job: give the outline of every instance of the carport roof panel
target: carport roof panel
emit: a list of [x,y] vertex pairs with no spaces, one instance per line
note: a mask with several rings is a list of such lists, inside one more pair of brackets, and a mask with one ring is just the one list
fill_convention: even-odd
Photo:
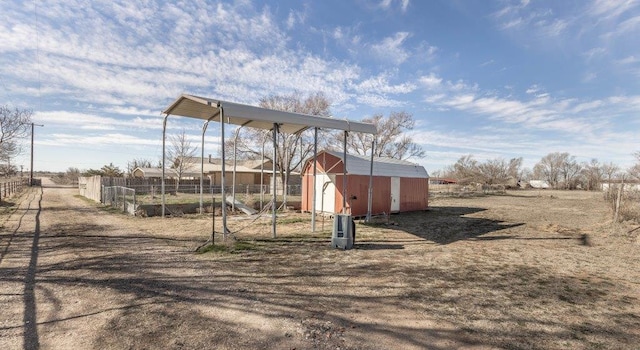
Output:
[[223,108],[224,116],[228,123],[269,130],[273,128],[273,123],[280,124],[280,130],[287,133],[296,133],[311,127],[376,134],[376,129],[373,124],[351,121],[344,119],[338,119],[295,113],[279,111],[197,96],[187,94],[183,94],[162,112],[166,114],[188,117],[205,120],[220,121],[218,105]]

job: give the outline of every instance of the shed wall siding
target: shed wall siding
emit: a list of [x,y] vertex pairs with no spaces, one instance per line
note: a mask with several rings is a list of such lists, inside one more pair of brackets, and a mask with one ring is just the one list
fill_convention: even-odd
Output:
[[428,208],[428,179],[420,178],[400,178],[400,212],[409,211],[424,210]]
[[[367,214],[368,198],[369,176],[363,175],[348,175],[347,196],[347,212],[355,216],[364,216]],[[391,186],[391,182],[390,177],[382,176],[375,176],[373,179],[372,212],[373,215],[384,213],[389,213],[390,208]],[[337,193],[342,191],[342,183],[343,175],[336,175],[337,188]],[[335,195],[340,198],[336,202],[336,212],[342,209],[342,196],[340,192]],[[354,194],[358,198],[354,200],[348,200]]]

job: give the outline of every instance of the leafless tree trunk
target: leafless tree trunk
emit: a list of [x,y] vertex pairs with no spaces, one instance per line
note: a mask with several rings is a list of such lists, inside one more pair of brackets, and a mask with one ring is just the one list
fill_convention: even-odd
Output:
[[185,131],[184,130],[179,134],[170,136],[170,146],[167,152],[169,157],[173,162],[173,169],[177,172],[176,191],[178,191],[181,179],[186,172],[191,171],[195,171],[195,164],[190,160],[195,156],[197,149],[188,139]]
[[619,213],[620,207],[623,194],[624,182],[624,176],[622,176],[620,185],[618,189],[615,206],[614,217],[614,223],[618,223]]

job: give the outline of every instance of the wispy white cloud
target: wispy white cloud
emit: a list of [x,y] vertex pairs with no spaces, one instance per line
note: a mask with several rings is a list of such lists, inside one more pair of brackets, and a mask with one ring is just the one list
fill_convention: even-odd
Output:
[[541,88],[536,84],[535,84],[527,88],[525,92],[528,94],[536,94],[541,91]]
[[112,145],[137,145],[156,146],[161,144],[161,139],[147,139],[136,136],[119,133],[107,133],[105,134],[85,135],[79,134],[51,134],[39,141],[39,145],[56,146],[66,146],[89,145],[97,146]]
[[417,87],[416,85],[410,82],[407,82],[399,84],[390,84],[389,79],[389,73],[385,73],[380,75],[373,77],[363,81],[355,86],[355,92],[359,94],[362,93],[368,93],[373,92],[387,94],[405,94],[414,91]]
[[604,19],[610,19],[618,17],[627,11],[635,7],[640,3],[636,0],[594,0],[586,11],[592,17]]
[[607,53],[607,52],[606,48],[602,47],[595,47],[590,49],[583,54],[587,59],[587,60],[591,60],[598,57],[601,57]]
[[501,29],[506,30],[520,27],[525,24],[525,22],[522,17],[518,17],[509,20],[505,22],[501,25]]
[[104,109],[105,112],[112,113],[120,115],[129,115],[138,116],[142,115],[151,116],[156,116],[161,117],[160,112],[156,110],[144,109],[140,109],[135,107],[129,106],[128,107],[124,106],[116,106],[112,107],[108,107]]
[[53,125],[63,126],[72,129],[76,128],[79,129],[120,130],[141,129],[161,129],[162,126],[158,118],[145,118],[139,117],[123,119],[114,118],[91,114],[65,111],[47,111],[43,112],[36,112],[33,119],[50,126]]
[[594,72],[586,72],[583,76],[581,80],[584,83],[588,83],[593,81],[599,76]]
[[631,55],[633,56],[628,56],[622,59],[616,60],[615,62],[622,65],[628,65],[633,64],[640,63],[640,57],[638,57]]
[[580,113],[586,111],[590,111],[596,108],[604,106],[604,102],[600,100],[596,100],[594,101],[585,102],[574,106],[571,110],[572,113]]
[[441,84],[443,79],[439,77],[433,73],[428,74],[430,75],[423,76],[419,78],[420,83],[422,84],[426,87],[430,89],[438,88]]
[[[38,94],[63,96],[88,103],[106,105],[105,111],[127,114],[136,114],[136,109],[149,116],[160,109],[169,97],[176,96],[188,89],[194,93],[216,94],[246,103],[254,103],[261,97],[275,90],[285,93],[295,90],[306,92],[322,90],[338,105],[354,98],[351,86],[360,79],[360,68],[356,65],[325,59],[285,46],[289,39],[267,8],[255,12],[251,4],[238,2],[234,4],[187,4],[183,6],[134,3],[118,4],[114,7],[82,6],[78,3],[67,3],[82,9],[77,13],[65,3],[53,1],[49,10],[39,21],[37,36],[34,26],[22,25],[27,15],[15,9],[11,13],[9,22],[0,23],[0,41],[7,42],[0,50],[20,57],[3,61],[0,70],[4,76],[15,77],[25,84],[39,85]],[[373,47],[385,57],[403,61],[408,54],[401,46],[408,34],[401,34]],[[82,28],[83,35],[66,36],[68,32],[54,27],[65,19]],[[292,11],[289,18],[297,24],[304,23],[307,13]],[[39,37],[40,59],[36,60],[32,55],[35,36]],[[399,49],[400,55],[396,56],[383,52],[384,45],[392,49]],[[125,24],[137,33],[123,32],[115,28]],[[394,88],[400,93],[411,85],[399,85]],[[121,108],[134,108],[127,112]],[[102,11],[112,17],[104,17]],[[224,26],[215,25],[224,22]]]
[[389,9],[391,5],[392,1],[393,0],[381,0],[379,4],[380,7],[384,9]]
[[381,42],[372,45],[371,48],[372,53],[380,59],[386,61],[391,62],[397,65],[403,63],[410,55],[403,45],[410,36],[410,32],[398,32],[393,36],[384,38]]
[[569,24],[567,20],[563,19],[557,19],[557,18],[550,21],[544,20],[536,22],[536,26],[540,28],[541,33],[546,37],[557,37],[563,34],[567,28]]
[[361,104],[371,107],[378,108],[386,108],[401,107],[406,106],[407,103],[402,101],[390,98],[384,95],[379,94],[374,94],[370,93],[356,96],[356,101]]
[[297,11],[293,9],[290,9],[289,14],[286,21],[286,25],[287,29],[291,30],[292,29],[297,25],[304,25],[306,21],[307,17],[307,8],[305,7],[306,8],[302,11]]
[[[537,85],[533,85],[525,91],[529,98],[521,99],[513,97],[504,97],[480,91],[477,85],[470,85],[460,82],[454,83],[448,81],[444,83],[425,84],[425,102],[437,107],[442,107],[482,116],[495,122],[517,125],[533,130],[560,132],[571,135],[594,135],[605,132],[610,126],[608,120],[602,117],[603,111],[607,111],[612,118],[619,114],[623,114],[634,108],[640,107],[640,95],[634,96],[617,96],[606,99],[590,100],[555,98],[549,93],[544,91]],[[434,77],[427,77],[426,82],[434,81]]]
[[635,32],[637,35],[638,29],[639,26],[640,28],[640,16],[636,16],[625,20],[619,24],[618,28],[621,33]]
[[[392,6],[392,4],[397,1],[395,0],[381,0],[379,4],[379,7],[385,10],[389,10]],[[410,3],[410,0],[397,0],[398,3],[402,12],[406,12]]]
[[490,59],[490,60],[484,62],[479,65],[480,67],[484,67],[495,64],[495,60],[494,59]]
[[436,58],[438,53],[441,50],[437,46],[431,45],[426,42],[421,42],[416,49],[414,55],[423,61],[431,62]]

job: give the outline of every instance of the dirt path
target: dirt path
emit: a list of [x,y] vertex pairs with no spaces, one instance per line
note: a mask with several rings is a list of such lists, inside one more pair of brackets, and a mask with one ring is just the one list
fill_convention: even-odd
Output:
[[[135,218],[109,213],[75,196],[78,190],[52,187],[46,181],[44,189],[31,188],[0,234],[0,349],[144,349],[148,348],[285,349],[461,349],[634,348],[640,342],[639,275],[638,244],[625,238],[610,237],[599,229],[606,210],[592,197],[566,198],[509,196],[474,199],[448,199],[436,201],[431,211],[396,217],[398,226],[369,227],[359,225],[359,248],[348,252],[330,249],[326,236],[312,236],[305,232],[308,223],[293,224],[276,240],[266,239],[269,225],[258,225],[240,235],[250,249],[229,253],[196,255],[192,249],[208,237],[209,218]],[[586,232],[593,238],[594,247],[582,246],[580,238]]]

